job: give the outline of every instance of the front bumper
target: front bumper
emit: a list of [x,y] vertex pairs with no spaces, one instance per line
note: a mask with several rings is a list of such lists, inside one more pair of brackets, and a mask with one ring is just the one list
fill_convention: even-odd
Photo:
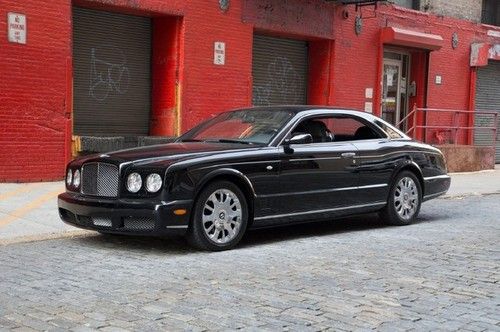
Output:
[[[192,200],[186,200],[166,202],[141,199],[136,200],[128,199],[111,199],[99,197],[90,197],[75,193],[66,192],[59,195],[58,200],[59,215],[64,222],[80,228],[94,230],[102,232],[136,235],[153,235],[157,236],[174,233],[185,233],[188,227],[190,210],[192,205]],[[186,209],[187,213],[183,215],[175,215],[173,211],[177,209]]]

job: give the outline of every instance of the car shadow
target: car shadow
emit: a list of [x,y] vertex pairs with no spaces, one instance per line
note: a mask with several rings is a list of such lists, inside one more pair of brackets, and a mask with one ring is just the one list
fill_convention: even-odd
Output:
[[448,219],[447,216],[438,214],[421,214],[413,224],[408,226],[396,226],[390,225],[380,218],[376,213],[351,216],[332,220],[311,222],[268,228],[249,230],[238,247],[250,247],[275,242],[296,240],[311,237],[332,236],[330,235],[394,227],[409,227],[415,225],[439,221]]
[[[320,237],[352,232],[381,229],[391,227],[401,227],[388,225],[375,214],[365,214],[330,220],[278,226],[274,227],[249,230],[235,250],[257,246],[272,243],[290,241],[312,237]],[[76,242],[80,242],[82,245],[100,249],[110,249],[132,251],[144,254],[179,255],[185,255],[201,252],[189,246],[184,237],[176,235],[160,237],[150,237],[104,234],[94,233],[96,234],[72,239]],[[435,213],[422,213],[414,225],[445,220],[450,216]]]

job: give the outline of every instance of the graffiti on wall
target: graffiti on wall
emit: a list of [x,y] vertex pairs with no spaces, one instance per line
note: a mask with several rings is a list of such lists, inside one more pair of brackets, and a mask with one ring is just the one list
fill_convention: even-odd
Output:
[[262,84],[254,83],[253,96],[253,104],[256,105],[289,104],[296,104],[301,102],[301,97],[304,93],[300,89],[300,85],[299,84],[300,78],[297,72],[288,58],[284,57],[276,57],[267,65],[267,78],[266,82]]
[[109,62],[98,58],[96,48],[91,48],[90,65],[90,77],[89,96],[98,101],[105,101],[111,93],[114,93],[123,95],[128,91],[130,76],[129,70],[127,66],[127,60],[124,53],[118,49],[120,61],[118,62]]

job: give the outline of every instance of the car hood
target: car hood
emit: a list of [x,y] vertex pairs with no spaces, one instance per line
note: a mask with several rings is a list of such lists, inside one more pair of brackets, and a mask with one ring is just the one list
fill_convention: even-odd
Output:
[[93,161],[111,162],[119,164],[150,165],[158,166],[170,164],[175,161],[188,159],[210,155],[223,152],[233,152],[241,150],[255,149],[255,146],[233,143],[201,142],[182,142],[178,143],[172,143],[122,150],[96,155],[81,160],[82,163]]

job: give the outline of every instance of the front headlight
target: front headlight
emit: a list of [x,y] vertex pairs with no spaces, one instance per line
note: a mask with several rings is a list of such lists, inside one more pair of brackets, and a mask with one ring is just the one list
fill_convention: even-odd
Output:
[[77,188],[80,186],[81,180],[81,175],[79,170],[77,170],[74,172],[73,179],[73,185],[76,189]]
[[131,173],[127,178],[127,189],[129,192],[136,193],[141,189],[142,185],[142,179],[140,175],[140,174],[133,172],[135,173]]
[[162,180],[160,175],[156,173],[151,173],[153,174],[148,175],[146,181],[146,188],[148,192],[154,193],[159,191],[162,186]]
[[67,177],[66,178],[66,182],[69,187],[71,185],[73,176],[72,171],[71,169],[68,169]]

